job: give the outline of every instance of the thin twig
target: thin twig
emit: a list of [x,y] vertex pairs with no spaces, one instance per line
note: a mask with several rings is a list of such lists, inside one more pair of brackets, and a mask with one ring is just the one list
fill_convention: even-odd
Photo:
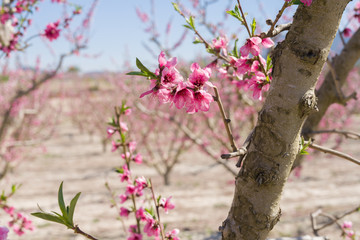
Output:
[[270,28],[267,34],[266,33],[267,37],[273,37],[274,35],[273,36],[273,31],[275,27],[277,22],[278,22],[282,15],[285,9],[291,5],[291,3],[289,2],[285,2],[282,7],[279,11],[275,19],[272,23]]
[[73,229],[75,231],[73,232],[84,236],[89,239],[94,240],[98,240],[98,239],[82,231],[78,226],[77,224]]
[[330,130],[318,130],[309,132],[309,134],[325,134],[332,133],[344,135],[347,138],[356,140],[360,140],[360,133],[358,133],[350,131],[346,131],[334,129]]
[[244,23],[243,23],[245,26],[248,32],[250,39],[252,36],[251,32],[247,23],[245,14],[243,12],[241,5],[240,0],[237,0],[239,9],[241,13],[242,17],[244,21]]
[[360,160],[356,159],[349,155],[332,149],[317,145],[318,144],[311,143],[307,146],[310,148],[327,153],[343,158],[352,162],[358,165],[360,165]]
[[135,105],[139,110],[147,114],[154,115],[155,115],[164,119],[166,119],[176,124],[176,125],[181,131],[185,133],[186,137],[190,139],[193,143],[197,145],[206,153],[210,156],[218,163],[222,165],[230,172],[235,176],[238,174],[233,169],[229,167],[226,161],[219,160],[217,155],[212,148],[207,145],[198,137],[194,135],[192,131],[180,122],[178,121],[174,118],[169,118],[169,116],[162,112],[158,111],[150,111],[143,106],[142,104],[137,102]]
[[217,87],[214,86],[213,88],[215,93],[215,100],[218,104],[219,109],[221,113],[224,124],[228,137],[230,143],[233,151],[235,152],[238,149],[234,140],[234,137],[233,137],[230,125],[231,120],[228,118],[227,117],[221,100]]
[[159,205],[156,200],[154,191],[153,186],[151,179],[149,179],[151,192],[152,192],[152,196],[156,209],[157,216],[158,218],[158,222],[160,229],[162,240],[165,240],[165,237],[164,230],[161,223],[159,209]]
[[[319,231],[335,223],[342,229],[340,224],[337,222],[341,219],[351,214],[359,211],[360,207],[360,205],[355,208],[348,211],[339,216],[335,216],[325,213],[322,212],[320,208],[316,211],[310,214],[312,225],[313,230],[314,234],[318,236],[318,231]],[[321,215],[324,216],[330,219],[331,219],[331,221],[326,223],[319,227],[317,225],[316,218]]]

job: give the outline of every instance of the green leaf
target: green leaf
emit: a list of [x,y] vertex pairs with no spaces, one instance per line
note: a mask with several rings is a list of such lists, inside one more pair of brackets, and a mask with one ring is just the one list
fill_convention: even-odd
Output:
[[193,15],[192,17],[191,15],[188,20],[187,18],[186,20],[189,24],[193,30],[195,30],[194,19]]
[[173,2],[172,3],[172,4],[174,8],[177,12],[181,14],[181,12],[177,4]]
[[268,71],[273,67],[272,62],[272,60],[269,54],[267,57],[266,64],[267,68],[266,66],[266,71]]
[[256,21],[254,17],[253,20],[253,21],[251,25],[252,33],[252,35],[253,37],[256,29]]
[[[227,11],[225,12],[232,16],[239,20],[239,21],[243,23],[243,19],[240,14],[241,13],[231,10],[229,11]],[[235,7],[235,10],[237,9],[237,11],[238,11],[237,7]]]
[[69,218],[71,225],[75,225],[73,223],[73,218],[74,212],[76,205],[77,202],[81,194],[81,192],[80,192],[78,193],[77,193],[75,197],[71,200],[69,210]]
[[203,41],[197,38],[195,38],[195,41],[194,39],[193,44],[196,44],[203,43]]
[[147,74],[142,76],[144,76],[149,77],[155,79],[157,79],[157,76],[145,67],[137,57],[136,60],[136,66],[140,69],[142,73]]
[[191,26],[187,25],[182,25],[185,27],[191,30],[193,30]]
[[301,136],[301,141],[300,145],[301,149],[299,154],[302,155],[307,155],[310,153],[306,151],[308,148],[311,142],[310,141],[306,143],[305,142],[304,138],[302,137]]
[[55,222],[66,225],[64,221],[59,217],[48,213],[38,212],[34,212],[36,213],[31,213],[31,215],[32,215],[39,218],[49,221]]
[[239,56],[240,58],[238,49],[237,45],[238,39],[236,39],[234,45],[233,52],[232,50],[232,55],[237,58],[239,58]]
[[61,211],[65,219],[67,219],[67,213],[64,200],[63,197],[63,192],[62,185],[63,187],[63,182],[61,182],[58,193],[58,203]]
[[293,3],[295,5],[304,5],[303,2],[302,2],[299,0],[294,0]]
[[148,77],[148,75],[146,73],[134,71],[132,72],[126,73],[126,75],[141,76]]

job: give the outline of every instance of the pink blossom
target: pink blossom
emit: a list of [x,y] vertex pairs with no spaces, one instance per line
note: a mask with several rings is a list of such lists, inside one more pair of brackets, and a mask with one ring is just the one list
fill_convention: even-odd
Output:
[[165,87],[171,87],[183,81],[183,79],[182,77],[176,69],[177,68],[171,68],[165,67],[162,72],[161,77],[161,84]]
[[122,204],[127,200],[129,199],[127,195],[125,194],[121,194],[120,196],[119,194],[120,203]]
[[127,132],[128,130],[127,124],[123,122],[120,122],[120,127],[123,132]]
[[203,90],[199,90],[194,93],[194,100],[192,104],[193,105],[188,106],[187,112],[190,113],[194,113],[200,111],[198,110],[206,112],[208,111],[210,107],[210,103],[214,101],[212,95]]
[[4,207],[3,210],[12,217],[13,215],[14,217],[14,213],[15,209],[14,207]]
[[128,152],[127,151],[124,155],[122,152],[121,157],[124,159],[128,159],[130,157],[130,153]]
[[167,198],[168,199],[162,198],[159,200],[159,206],[164,208],[165,213],[167,214],[169,210],[176,208],[174,207],[176,206],[172,203],[170,201],[172,197],[171,196]]
[[299,0],[303,3],[304,3],[305,6],[310,6],[313,0]]
[[0,227],[0,240],[7,240],[7,236],[9,231],[8,228],[4,227]]
[[25,233],[22,228],[21,228],[18,226],[13,226],[12,228],[16,235],[17,234],[19,236],[21,236]]
[[352,227],[352,222],[350,221],[344,221],[342,225],[342,228],[347,229],[351,229]]
[[171,101],[172,98],[171,91],[166,88],[162,87],[161,85],[157,85],[156,80],[149,80],[152,82],[150,86],[151,88],[151,89],[141,94],[140,97],[141,98],[147,95],[151,94],[152,96],[157,98],[160,103],[166,103],[170,101]]
[[180,240],[180,238],[176,236],[179,234],[180,230],[178,229],[173,229],[173,230],[167,233],[166,233],[165,237],[167,238],[165,239],[172,240]]
[[190,68],[192,72],[189,77],[189,82],[193,84],[196,88],[200,89],[209,79],[211,74],[211,69],[209,68],[201,69],[198,63],[193,63]]
[[112,143],[112,147],[111,151],[113,152],[117,150],[121,145],[122,144],[116,143],[113,139]]
[[125,194],[130,195],[132,195],[136,193],[136,187],[133,185],[132,184],[128,184],[126,188],[126,190]]
[[110,127],[108,127],[107,130],[108,138],[110,138],[116,131],[116,130]]
[[136,145],[137,145],[136,141],[132,141],[128,143],[129,150],[131,153],[136,149]]
[[48,39],[51,41],[55,40],[59,37],[60,29],[58,29],[60,21],[56,21],[58,22],[51,23],[47,25],[43,35]]
[[345,28],[342,33],[343,33],[343,36],[346,37],[350,37],[351,35],[351,31],[352,33],[351,29],[347,28]]
[[0,15],[0,20],[1,24],[5,25],[6,21],[9,21],[7,20],[11,19],[11,15],[8,13],[3,13],[1,14]]
[[137,225],[130,225],[129,229],[130,235],[128,239],[126,240],[142,240],[142,235],[137,233]]
[[170,69],[176,66],[177,62],[177,58],[176,57],[172,58],[171,58],[168,60],[166,59],[165,52],[161,51],[158,58],[159,65],[160,69],[161,69],[165,67],[169,68]]
[[146,221],[147,221],[146,225],[144,227],[144,231],[149,237],[151,236],[155,236],[155,237],[159,236],[160,230],[159,224],[151,217],[148,217]]
[[132,112],[131,108],[129,108],[125,110],[124,114],[127,116],[131,114]]
[[142,160],[142,156],[139,152],[138,155],[137,153],[133,159],[132,159],[135,163],[140,164],[142,163],[143,159]]
[[146,218],[144,207],[140,207],[136,212],[135,214],[137,219],[142,220],[140,221],[145,221],[147,220],[147,216]]
[[184,106],[188,106],[192,104],[193,102],[193,93],[188,89],[187,88],[188,84],[181,82],[177,87],[175,95],[173,99],[173,103],[174,103],[176,108],[178,109],[182,109]]
[[266,48],[272,48],[270,47],[274,46],[274,42],[270,39],[272,38],[266,38],[262,39],[262,45]]
[[242,56],[244,57],[249,55],[250,52],[253,56],[258,56],[260,53],[260,49],[258,45],[263,42],[262,41],[261,38],[257,37],[253,37],[249,39],[248,39],[244,46],[241,47],[240,50]]
[[130,177],[131,173],[126,164],[122,167],[122,173],[119,174],[121,181],[122,182],[127,181],[127,183],[130,179]]
[[227,53],[227,50],[228,40],[225,35],[224,37],[220,37],[216,39],[214,39],[212,40],[212,44],[214,49],[219,51],[222,50],[223,50],[223,52],[226,57]]
[[264,91],[268,91],[270,86],[266,79],[266,76],[261,72],[256,72],[256,74],[250,79],[249,84],[249,90],[252,90],[253,92],[253,97],[256,99],[262,100],[262,94]]
[[141,234],[135,233],[131,233],[131,235],[126,239],[129,240],[142,240],[143,239]]
[[143,23],[146,23],[149,19],[148,15],[144,12],[141,12],[139,8],[136,8],[136,13],[140,19]]
[[217,69],[219,74],[220,79],[227,79],[228,75],[228,73],[226,69],[222,67]]
[[119,212],[120,216],[124,217],[128,217],[128,216],[130,212],[127,208],[121,207],[120,210],[120,214]]
[[241,78],[242,75],[247,73],[247,72],[251,70],[252,63],[251,59],[250,59],[246,57],[239,57],[241,58],[237,59],[236,60],[233,65],[234,65],[236,69],[235,74],[237,77]]
[[148,186],[146,178],[142,176],[143,177],[139,177],[135,180],[137,189],[140,190],[141,190]]

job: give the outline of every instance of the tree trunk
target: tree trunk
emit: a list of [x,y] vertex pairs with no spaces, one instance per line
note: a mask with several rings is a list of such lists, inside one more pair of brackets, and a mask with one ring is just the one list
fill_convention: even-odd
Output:
[[327,58],[331,45],[336,34],[343,11],[350,0],[314,0],[311,7],[298,6],[292,26],[284,41],[278,45],[274,51],[272,58],[274,66],[273,71],[273,80],[269,94],[259,115],[257,124],[248,149],[248,153],[244,159],[243,165],[236,179],[236,187],[233,202],[229,213],[221,228],[223,240],[264,240],[272,228],[279,221],[281,213],[279,203],[283,188],[286,182],[293,163],[300,150],[300,133],[305,120],[309,114],[317,109],[315,93],[315,85],[322,68]]

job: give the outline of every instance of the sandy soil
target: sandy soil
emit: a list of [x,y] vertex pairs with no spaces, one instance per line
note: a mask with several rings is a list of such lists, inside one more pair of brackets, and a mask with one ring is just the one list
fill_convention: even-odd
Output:
[[[125,239],[121,222],[116,220],[118,215],[115,209],[110,207],[110,195],[104,186],[104,182],[109,182],[112,188],[119,193],[123,190],[124,185],[120,183],[119,179],[112,169],[121,164],[121,159],[118,154],[109,152],[103,153],[99,140],[95,136],[92,140],[89,136],[81,133],[69,123],[62,123],[57,136],[46,142],[47,153],[31,161],[24,162],[7,178],[7,183],[23,183],[22,187],[12,199],[10,203],[26,213],[37,211],[37,203],[46,211],[58,211],[57,202],[57,192],[59,184],[64,180],[64,195],[67,202],[78,192],[82,192],[75,214],[75,222],[85,231],[105,240],[116,239]],[[163,221],[167,223],[169,228],[178,227],[181,231],[181,238],[185,240],[205,240],[218,239],[216,231],[226,217],[232,200],[233,188],[233,178],[222,166],[210,166],[214,163],[205,156],[193,150],[184,159],[174,170],[171,180],[172,186],[163,186],[160,177],[156,175],[155,171],[145,166],[136,167],[136,172],[151,178],[156,186],[155,191],[164,196],[172,195],[177,207],[167,215],[162,215]],[[360,168],[352,163],[336,158],[329,158],[322,154],[311,160],[305,162],[302,174],[300,178],[291,177],[284,192],[281,205],[283,214],[281,220],[271,233],[271,237],[312,235],[309,214],[319,208],[331,214],[341,213],[353,208],[360,204]],[[24,239],[29,240],[56,240],[85,239],[80,236],[76,236],[63,226],[32,218],[36,227],[34,231],[20,238],[10,233],[10,240]],[[360,158],[359,142],[352,140],[346,140],[348,144],[342,146],[342,150],[347,151],[355,157]],[[341,239],[339,230],[334,227],[323,230],[320,234],[329,236],[331,240]],[[346,218],[353,221],[355,227],[360,233],[360,215],[356,214]]]

